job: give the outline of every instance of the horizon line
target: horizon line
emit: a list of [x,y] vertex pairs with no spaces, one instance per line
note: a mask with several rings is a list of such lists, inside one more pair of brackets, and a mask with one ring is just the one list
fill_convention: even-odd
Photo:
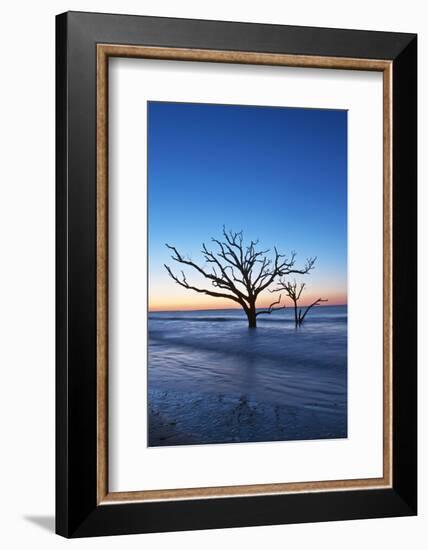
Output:
[[[233,310],[239,311],[244,309],[241,307],[231,307],[213,308],[209,308],[206,307],[202,308],[196,308],[176,309],[152,309],[148,308],[147,313],[168,312],[174,312],[209,311],[216,311]],[[324,307],[329,307],[346,306],[349,304],[348,303],[339,303],[321,304],[317,305],[317,308]],[[283,309],[294,309],[293,305],[280,308]],[[263,306],[255,309],[266,309],[268,308]],[[304,308],[308,305],[303,305],[298,307]]]

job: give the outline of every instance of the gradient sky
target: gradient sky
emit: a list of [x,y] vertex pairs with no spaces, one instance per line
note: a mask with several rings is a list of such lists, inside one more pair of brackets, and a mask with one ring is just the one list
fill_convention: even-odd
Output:
[[[165,273],[164,262],[180,274],[180,265],[171,260],[165,242],[174,245],[184,255],[189,255],[195,262],[203,259],[200,253],[202,241],[211,249],[210,237],[221,237],[222,225],[235,231],[243,230],[245,239],[259,239],[262,248],[277,247],[281,253],[297,252],[296,266],[303,265],[307,256],[317,256],[316,269],[301,279],[307,283],[302,305],[319,297],[327,298],[330,305],[347,303],[347,112],[336,110],[148,102],[149,306],[150,310],[208,309],[237,306],[234,302],[205,296],[180,287]],[[185,271],[189,282],[210,287],[188,266]],[[260,306],[272,302],[272,294],[260,296]]]

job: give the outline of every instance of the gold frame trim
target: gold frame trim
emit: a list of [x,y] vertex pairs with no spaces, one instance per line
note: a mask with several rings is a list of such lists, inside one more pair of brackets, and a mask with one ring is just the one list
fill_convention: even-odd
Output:
[[[392,389],[392,61],[295,55],[157,47],[97,44],[97,254],[97,504],[102,505],[116,503],[207,498],[217,498],[288,493],[385,488],[392,487],[392,420],[393,416]],[[108,61],[109,57],[124,57],[156,59],[267,65],[373,71],[383,72],[383,304],[383,478],[341,480],[232,486],[122,492],[109,492],[108,487]]]

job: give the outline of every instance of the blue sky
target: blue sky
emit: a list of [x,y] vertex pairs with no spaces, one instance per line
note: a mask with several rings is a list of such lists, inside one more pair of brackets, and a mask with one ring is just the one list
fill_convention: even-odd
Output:
[[[163,264],[180,269],[171,259],[164,243],[169,243],[199,261],[201,242],[209,243],[212,236],[220,237],[223,225],[235,231],[243,230],[245,239],[258,239],[263,248],[277,247],[283,253],[297,252],[297,264],[303,263],[307,256],[318,256],[316,269],[304,279],[307,284],[307,299],[319,294],[329,299],[330,303],[346,303],[347,241],[347,111],[334,110],[155,102],[148,102],[148,163],[150,308],[155,309],[215,308],[226,306],[214,298],[205,297],[181,288],[167,276]],[[188,268],[188,281],[201,282]]]

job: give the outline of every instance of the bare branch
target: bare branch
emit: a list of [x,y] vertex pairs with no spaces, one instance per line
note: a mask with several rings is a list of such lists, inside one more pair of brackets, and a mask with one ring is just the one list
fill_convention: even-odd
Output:
[[303,315],[301,315],[301,311],[299,314],[300,324],[302,324],[307,314],[312,307],[319,305],[319,303],[328,301],[328,299],[324,299],[318,298],[318,299],[308,306],[307,307]]
[[285,309],[285,306],[278,307],[276,308],[274,307],[275,305],[280,303],[281,301],[281,294],[278,299],[269,306],[268,309],[264,310],[261,310],[256,312],[256,317],[263,314],[270,314],[274,311]]
[[182,272],[182,280],[179,279],[165,263],[164,265],[169,275],[176,283],[185,288],[188,289],[214,297],[218,297],[223,298],[230,299],[238,303],[240,303],[238,298],[229,294],[214,292],[210,290],[205,289],[201,289],[189,284],[188,283],[183,271]]

